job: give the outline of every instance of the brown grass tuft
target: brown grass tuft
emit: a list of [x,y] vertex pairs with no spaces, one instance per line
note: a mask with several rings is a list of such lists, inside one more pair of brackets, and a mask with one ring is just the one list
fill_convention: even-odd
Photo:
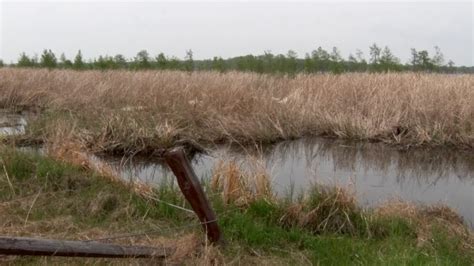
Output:
[[254,168],[248,171],[242,171],[235,161],[225,162],[220,160],[214,168],[211,180],[211,189],[212,189],[221,193],[223,201],[227,204],[233,203],[239,206],[245,206],[254,201],[260,199],[271,199],[273,196],[271,188],[271,180],[264,167],[260,164],[255,164]]
[[309,229],[315,233],[323,233],[332,232],[354,234],[356,233],[355,223],[355,219],[361,220],[365,214],[362,209],[358,207],[354,194],[350,193],[348,189],[336,186],[332,187],[319,185],[311,187],[312,189],[301,202],[293,203],[289,205],[280,220],[283,225],[292,227],[297,226]]
[[385,203],[375,209],[375,215],[381,217],[387,218],[394,217],[399,217],[407,219],[416,225],[416,232],[419,246],[429,245],[431,241],[433,232],[435,232],[437,228],[442,228],[448,232],[450,237],[460,237],[463,241],[463,246],[470,249],[474,248],[474,236],[467,226],[465,226],[462,218],[453,210],[445,205],[421,206],[417,206],[411,203],[405,202],[398,200],[393,200]]
[[57,127],[56,136],[47,142],[46,149],[47,154],[57,160],[65,162],[82,167],[85,169],[92,170],[98,173],[102,176],[116,183],[119,183],[131,188],[136,194],[149,198],[154,196],[154,194],[151,187],[136,180],[130,181],[126,181],[109,165],[97,159],[92,153],[88,151],[84,144],[80,142],[75,138],[70,136],[73,134],[62,127]]

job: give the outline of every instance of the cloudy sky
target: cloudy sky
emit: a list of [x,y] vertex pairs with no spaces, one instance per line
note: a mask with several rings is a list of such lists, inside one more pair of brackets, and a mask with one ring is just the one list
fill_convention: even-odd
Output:
[[374,42],[382,46],[388,45],[404,63],[409,59],[410,48],[425,49],[432,52],[435,45],[439,46],[447,59],[451,59],[458,65],[474,65],[473,20],[474,7],[472,1],[456,2],[451,1],[439,2],[422,1],[374,2],[348,1],[324,2],[273,2],[269,1],[251,2],[169,2],[147,1],[143,2],[125,1],[116,2],[112,1],[99,2],[85,1],[43,1],[25,2],[0,0],[0,57],[6,62],[16,61],[20,53],[39,54],[45,47],[59,54],[63,51],[67,57],[73,57],[80,48],[86,58],[108,55],[123,54],[128,57],[134,56],[139,50],[146,49],[153,55],[163,52],[168,55],[183,57],[187,49],[192,49],[197,59],[221,56],[225,58],[245,54],[259,54],[267,50],[277,53],[286,53],[290,48],[301,56],[320,46],[329,50],[336,45],[345,57],[359,48],[368,56],[368,47]]

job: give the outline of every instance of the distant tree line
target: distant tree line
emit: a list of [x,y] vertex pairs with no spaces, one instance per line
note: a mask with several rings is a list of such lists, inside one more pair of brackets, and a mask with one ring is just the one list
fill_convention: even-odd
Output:
[[[375,43],[369,47],[369,57],[366,59],[362,51],[358,49],[355,54],[350,54],[347,59],[343,58],[338,48],[334,46],[330,52],[320,47],[305,55],[304,58],[299,58],[296,52],[290,50],[285,54],[273,54],[269,51],[265,51],[262,55],[248,55],[225,59],[219,57],[203,60],[193,60],[193,51],[187,50],[184,59],[169,57],[162,53],[154,57],[145,50],[139,51],[134,58],[127,58],[120,54],[113,56],[100,56],[92,60],[85,60],[80,49],[73,59],[67,59],[63,52],[58,58],[51,50],[44,50],[40,57],[36,55],[31,57],[24,53],[21,54],[16,64],[11,64],[12,67],[35,68],[39,67],[53,69],[53,68],[83,70],[98,69],[98,70],[119,69],[142,70],[150,69],[163,70],[177,70],[188,71],[211,70],[223,72],[235,70],[249,72],[287,74],[329,72],[333,73],[354,72],[390,72],[411,71],[457,73],[474,73],[474,67],[457,67],[450,59],[447,63],[439,47],[434,47],[434,54],[430,55],[427,50],[421,50],[411,49],[411,56],[409,62],[403,63],[391,51],[387,46],[381,48]],[[0,59],[0,68],[5,65]]]

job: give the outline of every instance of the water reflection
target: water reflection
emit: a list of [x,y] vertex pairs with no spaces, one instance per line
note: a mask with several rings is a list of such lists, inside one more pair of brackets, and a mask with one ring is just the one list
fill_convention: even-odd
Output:
[[8,112],[3,110],[0,110],[0,137],[3,136],[21,135],[25,133],[27,122],[24,116],[20,114]]
[[[220,147],[211,152],[210,156],[201,156],[193,159],[193,165],[198,176],[205,178],[210,176],[215,163],[221,159],[234,160],[244,167],[248,166],[257,157],[264,162],[273,179],[274,188],[277,193],[285,193],[291,185],[297,190],[302,190],[312,183],[319,183],[345,185],[350,184],[355,190],[359,203],[365,206],[373,206],[389,199],[396,198],[417,203],[430,204],[443,203],[457,210],[471,225],[474,220],[474,154],[467,152],[459,152],[443,149],[399,151],[384,144],[368,143],[352,143],[316,138],[309,138],[293,141],[288,141],[260,149],[236,149],[232,147]],[[172,173],[160,162],[148,162],[132,159],[127,161],[112,161],[112,165],[121,172],[124,178],[138,178],[150,184],[158,184],[165,177],[172,177]]]

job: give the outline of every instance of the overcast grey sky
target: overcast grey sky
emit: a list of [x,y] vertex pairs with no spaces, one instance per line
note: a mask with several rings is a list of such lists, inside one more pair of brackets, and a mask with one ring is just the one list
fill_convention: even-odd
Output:
[[172,3],[168,2],[111,2],[53,2],[49,1],[17,2],[2,0],[0,7],[0,56],[5,62],[16,61],[22,51],[31,55],[40,54],[43,48],[52,49],[58,56],[62,51],[71,59],[80,48],[86,58],[108,55],[122,54],[132,58],[140,49],[147,49],[152,56],[162,52],[182,58],[187,49],[192,49],[196,59],[209,58],[216,56],[229,57],[248,54],[260,54],[267,50],[277,53],[285,53],[290,49],[295,50],[300,57],[319,46],[329,50],[336,45],[345,57],[359,48],[368,58],[368,48],[374,41],[381,46],[388,45],[404,63],[409,59],[410,48],[426,49],[432,53],[435,45],[439,46],[447,59],[451,59],[458,65],[474,65],[473,20],[474,7],[472,1],[456,2],[344,2],[219,2]]

